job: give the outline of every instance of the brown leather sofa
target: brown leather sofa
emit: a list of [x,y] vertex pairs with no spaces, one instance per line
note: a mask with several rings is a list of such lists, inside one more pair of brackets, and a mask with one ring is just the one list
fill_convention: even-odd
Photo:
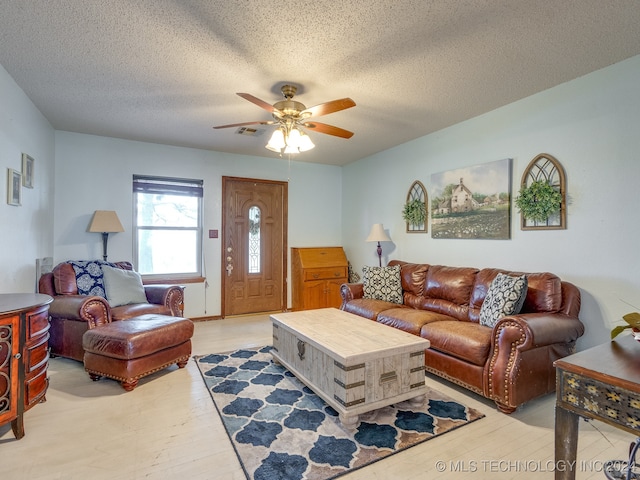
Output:
[[[183,309],[183,287],[174,285],[145,285],[144,288],[148,303],[133,304],[111,307],[104,297],[91,295],[79,295],[74,268],[71,264],[64,262],[57,265],[51,272],[43,274],[39,280],[39,292],[54,297],[49,309],[50,323],[50,332],[49,347],[52,355],[74,359],[82,362],[84,357],[83,334],[88,330],[115,321],[124,320],[146,314],[154,314],[181,317]],[[116,262],[114,266],[127,270],[133,270],[130,262]]]
[[479,324],[479,315],[482,303],[493,280],[498,273],[516,276],[523,273],[490,268],[482,269],[410,263],[392,260],[388,266],[400,265],[403,296],[403,305],[363,297],[363,284],[343,284],[341,288],[342,304],[341,309],[420,336],[429,340],[432,346],[424,352],[426,370],[494,401],[501,412],[512,413],[520,405],[532,399],[555,391],[555,370],[552,362],[574,352],[576,340],[584,333],[584,326],[579,319],[581,296],[577,287],[550,273],[526,273],[528,284],[527,295],[520,313],[501,318],[493,328]]

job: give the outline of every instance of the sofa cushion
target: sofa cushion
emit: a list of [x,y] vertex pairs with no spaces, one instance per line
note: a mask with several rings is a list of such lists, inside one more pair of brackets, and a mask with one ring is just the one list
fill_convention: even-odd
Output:
[[523,275],[516,277],[498,273],[492,282],[480,310],[479,321],[481,325],[493,327],[502,317],[519,313],[526,297],[527,291],[527,277]]
[[522,313],[537,312],[558,312],[562,305],[562,287],[560,278],[554,274],[546,272],[527,274],[528,286],[527,295],[522,309]]
[[457,305],[468,305],[478,269],[466,267],[452,267],[436,265],[431,265],[426,273],[425,296],[449,301]]
[[399,304],[403,303],[402,289],[400,273],[400,265],[388,267],[381,267],[363,266],[363,286],[364,298],[380,300]]
[[376,320],[379,314],[380,313],[386,310],[399,307],[397,303],[388,302],[380,300],[363,298],[358,298],[350,301],[345,305],[344,305],[342,309],[347,312],[352,313],[371,320]]
[[453,319],[449,316],[429,311],[410,308],[405,308],[399,307],[386,310],[380,313],[377,317],[377,322],[417,335],[420,335],[423,325],[431,322],[444,321],[449,321]]
[[479,366],[485,365],[488,358],[491,344],[492,329],[488,327],[471,322],[452,320],[450,321],[440,321],[427,323],[421,328],[420,337],[430,340],[430,348],[450,355]]
[[146,314],[153,314],[171,316],[172,314],[171,309],[164,305],[148,303],[138,303],[134,304],[124,305],[111,308],[111,313],[112,321],[126,320]]
[[428,270],[429,266],[428,264],[418,264],[410,263],[394,260],[389,262],[388,266],[400,265],[401,269],[401,281],[403,292],[418,296],[422,296],[424,292],[424,288],[427,270]]
[[77,295],[78,293],[75,270],[71,264],[66,262],[58,264],[52,271],[54,287],[56,294],[61,295]]
[[562,296],[562,287],[560,278],[550,272],[528,273],[498,269],[488,268],[482,270],[476,275],[476,279],[470,303],[469,319],[473,321],[479,321],[479,313],[483,302],[490,287],[491,283],[498,273],[506,274],[512,276],[517,276],[526,275],[528,283],[527,294],[520,313],[546,312],[553,313],[558,312],[562,306],[563,301]]
[[134,271],[125,270],[104,265],[102,268],[103,272],[103,280],[105,288],[106,297],[111,307],[140,303],[147,303],[147,299],[141,277],[139,273]]

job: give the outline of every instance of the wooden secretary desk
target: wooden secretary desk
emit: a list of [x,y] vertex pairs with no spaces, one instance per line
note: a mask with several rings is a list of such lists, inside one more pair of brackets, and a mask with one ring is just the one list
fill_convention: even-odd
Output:
[[316,247],[296,248],[291,248],[292,256],[291,264],[292,274],[292,310],[296,311],[332,307],[339,308],[341,304],[340,289],[341,285],[348,282],[348,263],[343,247]]

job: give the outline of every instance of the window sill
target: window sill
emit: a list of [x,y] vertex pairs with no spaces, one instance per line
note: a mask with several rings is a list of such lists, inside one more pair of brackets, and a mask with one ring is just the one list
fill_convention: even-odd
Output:
[[174,285],[182,284],[199,283],[203,283],[206,281],[206,277],[196,276],[165,275],[164,275],[156,275],[152,276],[143,277],[143,284],[147,285],[162,284],[176,284]]

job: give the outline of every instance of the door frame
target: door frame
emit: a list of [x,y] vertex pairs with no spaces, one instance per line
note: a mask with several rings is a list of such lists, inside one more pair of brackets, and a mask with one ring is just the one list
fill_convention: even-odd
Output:
[[274,184],[283,186],[282,213],[283,243],[282,262],[282,288],[281,311],[288,311],[287,298],[288,300],[288,182],[284,181],[268,180],[244,177],[222,176],[221,224],[221,266],[220,270],[221,282],[221,319],[226,317],[226,276],[224,268],[226,260],[225,248],[226,240],[226,201],[227,183],[232,181],[237,182]]

